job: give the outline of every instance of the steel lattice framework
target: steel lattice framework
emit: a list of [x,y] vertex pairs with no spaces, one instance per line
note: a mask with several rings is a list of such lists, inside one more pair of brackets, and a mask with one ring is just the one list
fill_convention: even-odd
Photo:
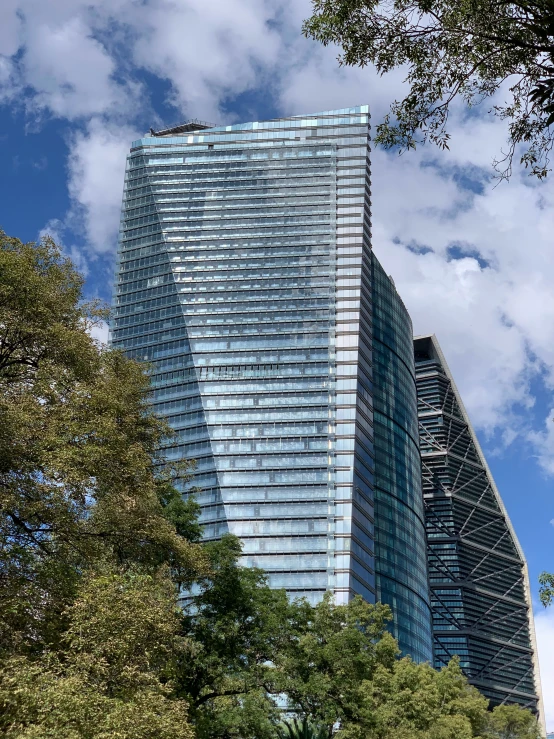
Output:
[[434,640],[435,667],[441,667],[457,654],[467,678],[494,704],[517,703],[542,714],[540,686],[526,564],[523,554],[435,336],[416,338],[415,347],[419,426]]

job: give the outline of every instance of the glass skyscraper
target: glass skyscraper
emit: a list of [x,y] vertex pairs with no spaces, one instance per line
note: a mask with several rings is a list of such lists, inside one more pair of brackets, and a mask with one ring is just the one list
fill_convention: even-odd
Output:
[[244,563],[265,569],[271,585],[316,602],[330,589],[342,603],[358,593],[370,602],[381,599],[394,609],[393,629],[403,651],[418,660],[432,660],[432,642],[418,436],[415,376],[411,321],[395,289],[371,251],[368,106],[220,127],[195,121],[148,135],[133,143],[127,160],[111,340],[133,357],[151,364],[154,409],[169,421],[177,436],[166,452],[170,459],[196,459],[194,482],[200,489],[201,520],[207,540],[231,531],[242,539]]
[[420,436],[429,559],[429,574],[432,605],[435,667],[443,667],[455,654],[460,657],[462,667],[469,680],[494,704],[517,703],[543,715],[528,575],[524,556],[437,340],[434,336],[416,337],[415,350]]

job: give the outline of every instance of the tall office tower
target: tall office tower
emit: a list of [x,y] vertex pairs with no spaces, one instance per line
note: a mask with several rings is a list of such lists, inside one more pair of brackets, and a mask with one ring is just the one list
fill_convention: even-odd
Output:
[[431,627],[417,435],[416,393],[410,319],[392,285],[372,255],[370,244],[369,111],[363,107],[216,128],[194,121],[135,140],[127,161],[112,334],[112,344],[151,364],[154,408],[173,426],[177,437],[166,453],[170,459],[197,459],[195,476],[205,538],[216,538],[228,531],[241,537],[245,564],[266,569],[271,585],[316,602],[330,589],[342,603],[358,593],[371,602],[380,599],[391,604],[395,615],[393,628],[403,650],[419,660],[431,658]]
[[418,399],[420,444],[426,517],[434,644],[435,667],[442,667],[455,654],[459,655],[463,669],[470,681],[495,705],[503,703],[518,703],[542,714],[540,685],[527,568],[524,556],[437,340],[434,336],[417,337],[414,341]]

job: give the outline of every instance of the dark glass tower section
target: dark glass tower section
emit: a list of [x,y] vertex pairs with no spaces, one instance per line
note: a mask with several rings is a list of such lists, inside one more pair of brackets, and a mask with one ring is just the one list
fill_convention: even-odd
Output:
[[420,445],[422,462],[434,643],[435,667],[440,668],[455,655],[459,655],[462,667],[469,680],[494,704],[516,703],[542,714],[540,685],[527,569],[524,556],[443,355],[434,335],[414,339],[418,401]]
[[410,317],[391,280],[374,256],[372,266],[373,352],[375,474],[375,517],[376,573],[378,599],[390,605],[394,616],[393,632],[402,650],[417,659],[432,661],[431,619],[425,539],[425,530],[417,417],[417,406],[412,325]]
[[[126,169],[111,343],[152,366],[153,406],[172,426],[177,436],[165,452],[170,459],[196,459],[195,477],[205,538],[216,538],[228,531],[242,538],[244,564],[264,568],[271,585],[316,602],[330,589],[340,604],[358,593],[371,603],[380,597],[395,608],[394,630],[403,650],[419,660],[432,657],[425,587],[420,478],[414,430],[417,423],[410,319],[371,251],[368,106],[308,115],[217,127],[195,121],[149,135],[133,143]],[[379,423],[374,425],[374,403],[379,404]],[[382,522],[376,522],[376,489]]]

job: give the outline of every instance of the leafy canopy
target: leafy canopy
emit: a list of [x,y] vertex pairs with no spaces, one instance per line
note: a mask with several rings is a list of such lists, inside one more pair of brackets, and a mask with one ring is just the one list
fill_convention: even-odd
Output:
[[179,634],[179,620],[172,581],[162,573],[152,576],[129,570],[119,575],[107,572],[87,576],[80,585],[76,600],[67,610],[67,629],[64,634],[62,648],[33,659],[23,656],[14,656],[5,661],[0,672],[0,732],[9,739],[114,739],[193,739],[193,732],[189,722],[186,701],[171,700],[172,685],[178,657],[186,648]]
[[159,451],[168,430],[151,412],[148,400],[149,382],[143,368],[115,351],[99,347],[88,334],[92,326],[106,315],[100,307],[82,302],[82,278],[50,239],[27,245],[0,232],[0,660],[0,697],[3,735],[16,737],[108,737],[190,736],[186,701],[172,702],[168,685],[177,647],[169,632],[179,626],[174,578],[187,584],[204,575],[209,563],[195,537],[194,510],[168,490],[173,471],[165,469]]
[[0,713],[0,733],[10,739],[281,739],[285,728],[282,706],[299,721],[288,725],[317,739],[336,735],[338,739],[465,739],[534,739],[535,718],[518,708],[487,714],[485,700],[467,684],[456,661],[440,672],[398,657],[397,643],[386,630],[390,609],[357,599],[339,607],[329,593],[316,607],[269,588],[263,572],[240,566],[240,541],[230,535],[217,542],[202,544],[196,502],[182,497],[172,483],[188,470],[167,468],[161,456],[169,429],[150,411],[148,378],[143,369],[117,352],[97,346],[87,331],[105,314],[97,307],[81,303],[82,279],[50,240],[28,245],[0,233]]
[[487,739],[539,739],[540,733],[537,721],[530,712],[515,706],[498,706],[491,713],[487,709],[488,701],[473,687],[468,684],[456,657],[441,671],[436,671],[427,664],[416,664],[408,658],[394,662],[392,669],[379,668],[372,682],[365,684],[360,720],[357,726],[348,727],[342,736],[360,738],[370,736],[374,739],[470,739],[474,737]]
[[104,314],[97,306],[81,303],[82,280],[68,260],[63,258],[54,243],[47,239],[39,244],[26,244],[0,233],[0,575],[0,599],[5,606],[0,633],[0,649],[12,650],[14,641],[29,650],[48,638],[47,629],[55,639],[56,621],[72,598],[81,570],[105,559],[120,564],[141,562],[149,566],[166,562],[191,578],[201,569],[203,555],[198,545],[182,537],[164,514],[164,471],[158,451],[168,429],[151,413],[148,401],[149,383],[142,367],[113,350],[101,349],[87,332]]
[[325,727],[313,723],[304,718],[301,722],[296,719],[289,721],[285,721],[282,726],[278,727],[278,733],[279,739],[328,739],[328,732]]
[[388,148],[412,149],[420,142],[431,141],[443,148],[449,148],[448,118],[453,103],[457,98],[470,108],[490,99],[490,112],[508,122],[508,150],[494,163],[501,177],[510,177],[514,153],[522,147],[521,162],[532,175],[542,178],[547,176],[553,143],[554,105],[554,0],[313,0],[313,15],[303,25],[304,34],[325,44],[337,44],[343,48],[338,61],[345,65],[374,65],[380,74],[402,67],[407,69],[408,93],[403,100],[394,102],[391,111],[377,127],[376,141]]
[[545,607],[550,606],[554,599],[554,574],[543,572],[539,577],[540,590],[539,594],[541,602]]

